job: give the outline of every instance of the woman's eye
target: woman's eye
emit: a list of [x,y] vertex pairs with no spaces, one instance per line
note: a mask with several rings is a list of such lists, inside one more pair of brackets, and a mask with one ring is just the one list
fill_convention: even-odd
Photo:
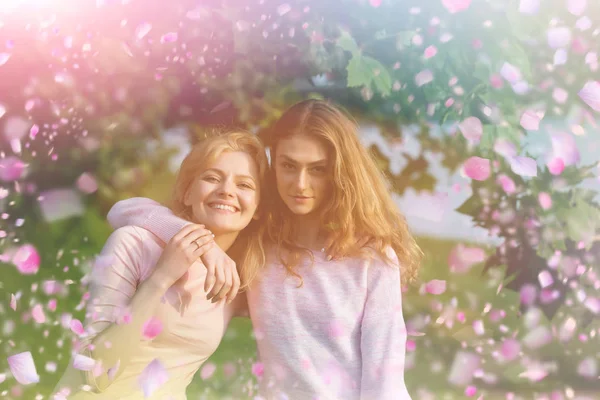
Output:
[[204,180],[208,182],[216,182],[214,183],[218,182],[218,178],[217,178],[213,176],[207,176],[209,177],[205,177]]
[[239,185],[241,187],[247,189],[253,189],[253,188],[250,184],[244,183],[243,183]]
[[294,166],[292,164],[285,162],[281,164],[283,165],[282,166],[286,169],[292,169]]
[[319,173],[319,174],[324,173],[326,172],[326,168],[321,166],[317,167],[314,167],[313,170],[314,172]]

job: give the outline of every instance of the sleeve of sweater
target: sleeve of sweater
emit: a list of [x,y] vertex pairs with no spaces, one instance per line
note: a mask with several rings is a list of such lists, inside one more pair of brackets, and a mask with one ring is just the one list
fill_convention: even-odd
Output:
[[395,253],[391,252],[392,258],[397,265],[391,265],[380,260],[373,260],[367,271],[368,276],[367,285],[367,297],[361,327],[361,350],[362,366],[361,389],[361,400],[407,400],[411,399],[406,387],[404,378],[405,350],[407,335],[402,309],[400,271]]
[[151,232],[162,240],[163,242],[168,243],[172,238],[176,234],[186,225],[190,222],[174,215],[170,209],[151,199],[139,197],[135,197],[117,202],[111,209],[107,215],[108,223],[115,229],[128,225],[141,227]]

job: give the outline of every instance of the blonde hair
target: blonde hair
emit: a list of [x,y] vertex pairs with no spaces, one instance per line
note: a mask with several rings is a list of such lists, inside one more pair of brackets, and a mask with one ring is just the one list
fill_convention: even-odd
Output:
[[[256,213],[260,216],[264,197],[265,177],[268,165],[265,147],[257,136],[249,132],[236,130],[224,132],[213,132],[193,147],[182,163],[177,176],[172,199],[170,207],[174,214],[190,221],[194,220],[191,207],[186,206],[184,202],[185,196],[195,178],[224,152],[244,152],[250,155],[257,165],[260,179],[259,205]],[[266,261],[263,228],[259,221],[252,219],[248,226],[240,232],[233,246],[227,252],[236,262],[241,282],[241,288],[247,288],[258,274],[259,269],[263,267]]]
[[[265,142],[270,150],[273,163],[276,158],[277,145],[280,139],[300,134],[310,135],[320,138],[326,143],[332,158],[331,196],[328,202],[322,205],[321,217],[324,222],[323,232],[327,235],[335,234],[337,239],[333,246],[334,253],[353,256],[365,253],[356,247],[357,235],[373,238],[369,244],[381,257],[395,264],[387,255],[386,250],[391,247],[397,254],[403,282],[411,282],[416,279],[423,254],[409,230],[405,219],[394,202],[386,185],[386,181],[371,155],[358,139],[358,125],[352,118],[336,106],[321,100],[307,100],[295,104],[286,111],[269,132]],[[277,244],[279,258],[289,273],[302,279],[295,269],[302,253],[312,256],[311,252],[294,244],[293,239],[295,233],[293,215],[279,196],[271,196],[270,203],[266,208],[266,234],[269,240]],[[276,187],[275,171],[272,166],[267,183],[268,187]],[[282,248],[289,252],[286,258],[282,257]]]

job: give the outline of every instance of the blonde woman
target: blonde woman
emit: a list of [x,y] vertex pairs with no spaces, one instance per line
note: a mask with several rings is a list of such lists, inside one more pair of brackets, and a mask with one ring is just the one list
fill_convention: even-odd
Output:
[[217,348],[233,315],[237,312],[237,303],[216,302],[207,300],[206,280],[207,270],[199,258],[216,247],[228,253],[244,269],[239,271],[243,288],[250,283],[258,268],[266,262],[256,219],[267,162],[264,147],[255,135],[243,132],[232,132],[206,139],[194,147],[182,163],[175,185],[174,198],[171,211],[186,221],[187,225],[178,230],[165,242],[146,229],[135,226],[125,226],[118,229],[110,236],[92,272],[92,288],[86,316],[86,330],[77,348],[73,361],[57,388],[56,398],[83,399],[161,399],[184,400],[186,388],[201,365]]
[[[401,282],[409,282],[416,277],[422,254],[387,189],[384,178],[373,160],[358,139],[356,123],[337,107],[325,101],[309,100],[296,104],[287,110],[273,128],[267,142],[271,152],[271,167],[266,187],[274,193],[265,197],[263,221],[268,249],[266,264],[248,290],[247,299],[264,373],[261,382],[261,395],[268,399],[292,399],[405,400],[410,398],[404,382],[406,331],[402,313]],[[168,241],[168,232],[185,224],[166,209],[148,199],[131,199],[115,204],[109,217],[114,227],[126,223],[143,226]],[[331,260],[322,250],[330,237],[336,237],[330,253],[347,255],[339,260]],[[359,237],[370,237],[369,247],[357,245]]]

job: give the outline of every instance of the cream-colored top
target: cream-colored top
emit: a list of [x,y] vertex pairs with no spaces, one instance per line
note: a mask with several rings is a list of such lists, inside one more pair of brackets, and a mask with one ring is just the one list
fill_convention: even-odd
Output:
[[[82,373],[70,367],[56,389],[66,384],[72,387],[79,387],[84,383],[95,389],[91,392],[80,392],[67,398],[75,400],[123,399],[184,400],[186,388],[199,368],[218,347],[233,313],[233,307],[225,305],[223,301],[213,304],[206,300],[206,293],[203,288],[206,274],[205,266],[199,261],[191,266],[188,273],[167,291],[162,302],[155,311],[154,316],[162,322],[162,333],[150,340],[143,340],[140,349],[123,371],[108,388],[100,393],[95,385],[93,373]],[[164,242],[144,228],[126,226],[116,230],[109,238],[92,272],[91,291],[84,327],[89,334],[83,339],[84,344],[90,343],[98,333],[104,330],[118,318],[119,312],[128,305],[139,284],[148,278],[164,248]],[[140,385],[140,374],[154,359],[158,359],[167,372],[168,381],[154,392],[152,396],[145,398]]]

